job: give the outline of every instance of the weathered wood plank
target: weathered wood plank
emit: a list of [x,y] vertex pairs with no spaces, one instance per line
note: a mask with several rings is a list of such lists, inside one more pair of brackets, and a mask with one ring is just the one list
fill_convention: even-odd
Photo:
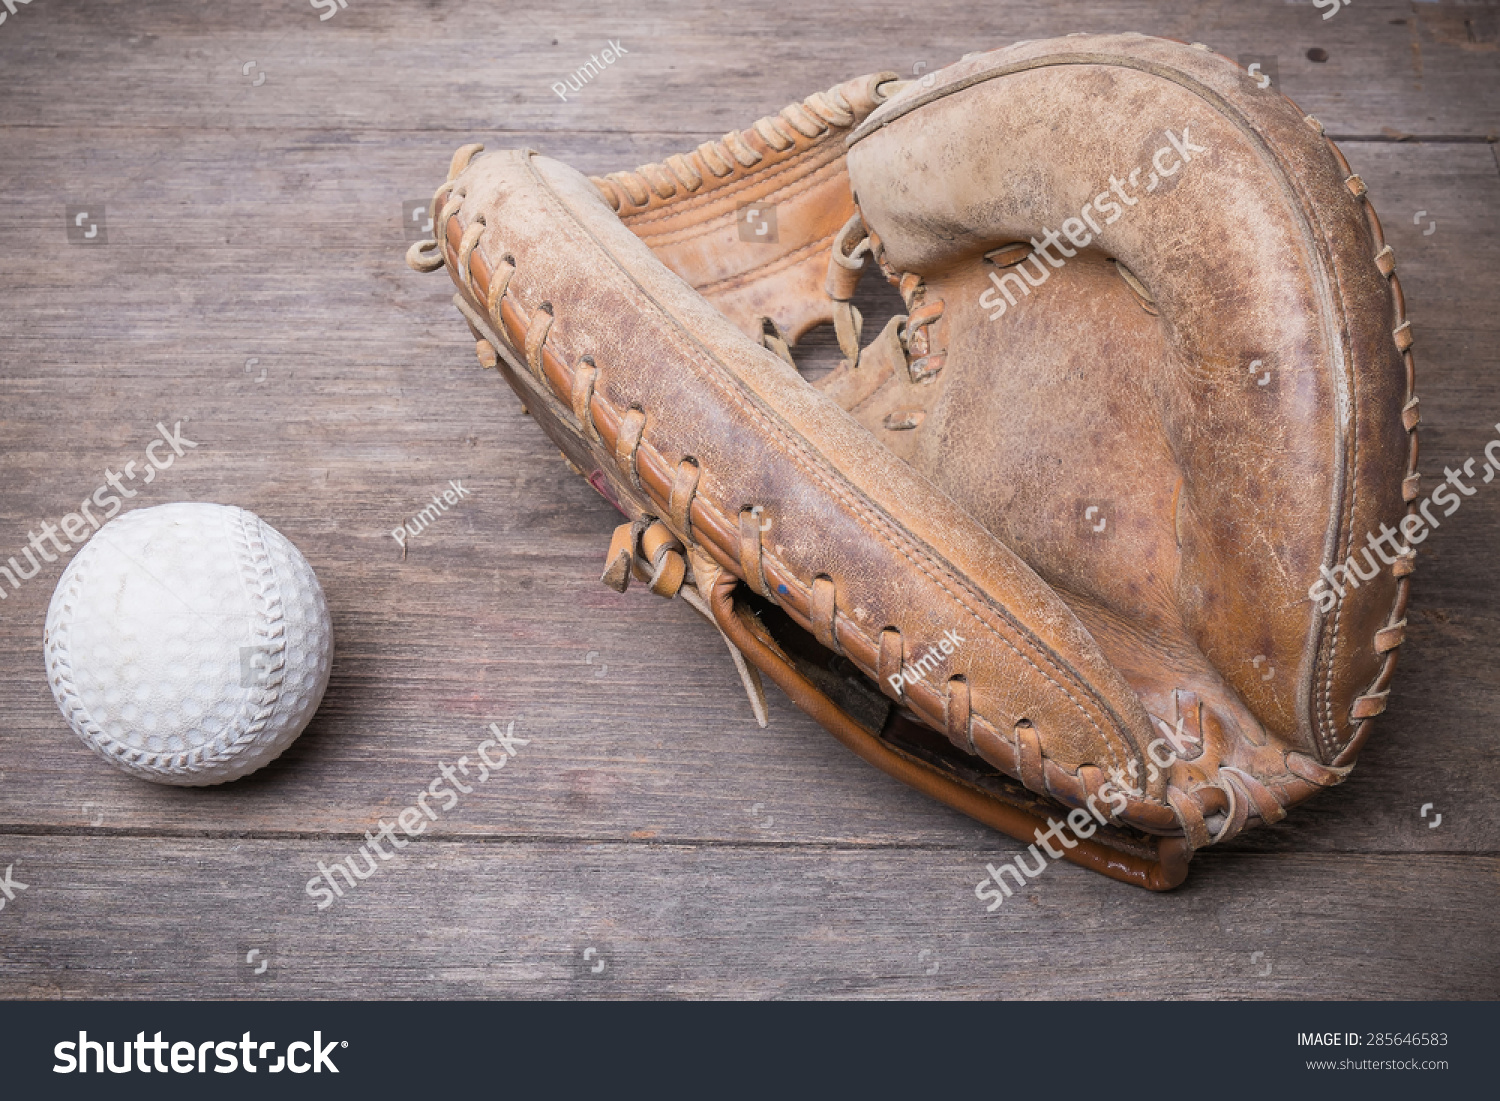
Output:
[[[289,841],[0,837],[0,855],[28,887],[0,916],[0,997],[522,997],[1271,998],[1491,998],[1500,986],[1500,861],[1493,857],[1368,857],[1357,863],[1321,856],[1206,857],[1200,874],[1171,896],[1150,895],[1063,865],[1050,867],[991,913],[973,890],[1015,847],[941,851],[799,847],[414,843],[321,911],[304,892],[305,881],[363,839],[344,837]],[[242,962],[251,947],[272,965],[258,980]]]
[[[91,124],[128,112],[131,120],[164,127],[277,126],[316,130],[344,127],[438,130],[453,134],[511,129],[647,130],[716,131],[743,124],[744,110],[765,112],[862,72],[938,67],[971,51],[1079,31],[1132,31],[1204,42],[1227,56],[1273,57],[1285,90],[1338,133],[1486,136],[1500,131],[1496,9],[1491,4],[1362,0],[1328,20],[1309,2],[1164,4],[1142,0],[977,5],[950,0],[914,5],[897,0],[864,0],[855,10],[839,0],[810,0],[790,8],[680,0],[670,5],[628,0],[595,11],[553,4],[449,3],[442,6],[359,0],[323,23],[310,5],[269,0],[206,9],[186,2],[142,6],[120,0],[83,5],[37,3],[9,18],[0,35],[6,78],[0,86],[5,121],[47,126]],[[617,40],[629,52],[564,101],[552,89],[610,41]],[[1314,47],[1327,53],[1321,64],[1306,56]]]

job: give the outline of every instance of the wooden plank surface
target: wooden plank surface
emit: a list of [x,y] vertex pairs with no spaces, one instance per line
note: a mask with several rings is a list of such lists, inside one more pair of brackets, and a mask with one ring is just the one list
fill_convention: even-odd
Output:
[[[480,371],[441,281],[405,269],[402,202],[428,196],[460,141],[532,146],[587,171],[608,171],[678,151],[857,72],[940,64],[974,48],[1077,30],[1144,30],[1277,60],[1283,87],[1345,142],[1396,247],[1417,341],[1428,476],[1480,452],[1500,422],[1500,187],[1494,6],[1363,1],[1325,22],[1311,5],[1269,3],[897,5],[624,5],[584,16],[494,4],[415,5],[356,0],[324,24],[309,6],[34,2],[0,27],[0,559],[137,455],[164,421],[198,443],[131,504],[210,499],[252,508],[304,549],[330,596],[338,647],[330,691],[310,731],[265,771],[222,790],[146,786],[105,767],[67,732],[41,674],[41,624],[61,561],[0,601],[0,862],[30,886],[0,912],[0,996],[1146,996],[1481,997],[1500,990],[1500,889],[1497,743],[1500,489],[1487,486],[1424,545],[1393,705],[1350,781],[1279,823],[1199,858],[1187,888],[1153,897],[1060,865],[993,915],[973,895],[974,884],[1019,847],[863,766],[774,692],[770,728],[756,727],[717,634],[680,603],[605,590],[595,578],[615,515],[563,462],[495,376]],[[302,891],[318,860],[344,855],[499,721],[531,744],[378,878],[322,913]],[[633,51],[566,105],[546,87],[608,36]],[[400,553],[389,532],[451,478],[474,494]],[[237,946],[260,936],[278,942],[275,979],[248,981],[233,966]],[[68,245],[63,206],[104,206],[108,244]],[[611,948],[607,984],[573,958],[591,937]],[[1445,817],[1435,831],[1418,813],[1429,802]]]
[[[253,0],[206,15],[187,2],[142,5],[123,0],[50,5],[38,0],[4,25],[8,115],[26,125],[87,126],[127,111],[133,123],[166,128],[231,124],[318,132],[339,127],[485,133],[527,129],[654,132],[705,129],[718,133],[859,73],[944,65],[969,52],[1015,41],[1079,32],[1138,32],[1206,43],[1224,55],[1273,56],[1286,92],[1338,134],[1488,135],[1500,131],[1500,88],[1496,88],[1497,12],[1489,2],[1362,0],[1328,20],[1309,0],[1205,0],[1170,4],[1147,0],[1052,0],[1012,3],[803,0],[797,4],[624,0],[596,10],[560,3],[407,3],[360,0],[323,22],[307,4],[288,0]],[[627,55],[565,102],[551,88],[612,39]],[[1327,54],[1320,63],[1306,56],[1316,48]]]
[[[349,839],[230,839],[165,843],[155,838],[0,837],[21,868],[35,868],[0,941],[0,997],[424,998],[561,997],[1243,998],[1339,996],[1360,999],[1490,998],[1500,958],[1491,903],[1477,888],[1500,878],[1500,858],[1441,855],[1368,857],[1351,877],[1345,857],[1207,854],[1187,886],[1169,896],[1102,890],[1094,879],[1058,864],[990,914],[977,904],[972,889],[998,855],[991,850],[777,845],[469,841],[413,844],[323,912],[308,904],[302,885],[318,866],[354,849]],[[259,979],[242,962],[253,947],[271,964]],[[1430,950],[1439,925],[1452,940],[1444,954]],[[193,921],[167,920],[169,910],[195,914]]]

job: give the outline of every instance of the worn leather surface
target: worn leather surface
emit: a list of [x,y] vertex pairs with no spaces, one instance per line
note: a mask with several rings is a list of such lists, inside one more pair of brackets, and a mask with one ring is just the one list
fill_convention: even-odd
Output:
[[[791,609],[808,608],[813,580],[830,575],[838,589],[836,627],[843,650],[865,654],[873,676],[879,633],[894,626],[913,655],[939,645],[950,630],[965,641],[932,679],[968,676],[975,721],[1007,734],[1024,718],[1035,725],[1051,757],[1075,767],[1094,760],[1127,767],[1149,727],[1139,702],[1063,603],[1026,565],[776,356],[748,339],[658,260],[613,214],[587,179],[561,164],[527,152],[503,152],[478,159],[465,175],[463,205],[448,223],[448,244],[456,256],[466,226],[485,220],[463,286],[479,309],[488,298],[488,268],[506,253],[516,260],[504,301],[517,311],[510,347],[523,352],[532,327],[547,324],[546,350],[560,368],[558,394],[572,394],[572,366],[588,356],[597,367],[593,418],[603,442],[595,445],[576,429],[570,455],[580,468],[599,470],[621,502],[642,501],[641,515],[666,514],[672,473],[689,456],[701,471],[692,526],[673,531],[685,544],[705,549],[723,567],[743,577],[739,513],[758,508],[764,538],[763,569],[771,599]],[[644,413],[640,452],[628,464],[618,455],[619,432],[604,409],[621,418],[632,408]],[[941,692],[923,687],[928,712],[943,715]],[[544,301],[552,305],[545,323],[534,316]]]
[[[956,753],[1073,807],[1117,789],[1119,825],[1201,846],[1228,837],[1340,779],[1385,696],[1408,583],[1384,571],[1323,617],[1307,596],[1321,566],[1342,561],[1380,521],[1399,522],[1413,449],[1409,351],[1401,347],[1399,289],[1378,264],[1378,223],[1335,149],[1286,100],[1260,91],[1225,58],[1141,36],[1079,37],[976,55],[913,86],[876,74],[825,92],[821,110],[763,123],[685,157],[592,181],[531,152],[459,153],[433,204],[440,241],[414,249],[414,267],[447,266],[485,362],[498,367],[574,465],[635,523],[615,539],[653,561],[654,591],[696,587],[728,638],[865,758],[911,781],[917,764],[888,760],[788,662],[726,603],[739,582],[781,607],[795,624],[870,678],[902,712],[946,735]],[[899,285],[910,309],[817,390],[754,339],[768,317],[789,338],[833,314],[824,270],[836,230],[857,209],[879,268]],[[1003,250],[1079,214],[1119,174],[1156,163],[1157,183],[1058,267],[1022,261],[1037,281],[996,319],[996,285],[1031,248]],[[781,198],[777,242],[734,245],[738,205]],[[1173,855],[1172,872],[1100,869],[1157,888],[1179,882],[1185,862]],[[1145,753],[1172,730],[1175,760],[1153,768]],[[973,793],[919,785],[975,814]],[[921,668],[898,690],[888,675],[922,658]]]
[[[1343,764],[1365,720],[1353,717],[1357,699],[1379,693],[1388,662],[1374,642],[1398,601],[1396,572],[1385,566],[1324,616],[1307,594],[1320,572],[1363,550],[1365,534],[1400,522],[1411,441],[1401,413],[1410,398],[1392,289],[1378,266],[1361,185],[1295,105],[1211,53],[1141,36],[1079,36],[981,54],[942,71],[932,88],[908,87],[850,138],[849,175],[888,270],[922,278],[925,303],[942,302],[946,369],[918,388],[893,375],[883,392],[926,413],[900,440],[911,461],[1055,586],[1159,721],[1184,724],[1199,753],[1171,765],[1171,784],[1185,791],[1237,768],[1267,786],[1283,806],[1300,800],[1327,778],[1299,763]],[[1008,298],[985,294],[1008,272],[983,257],[1008,242],[1030,242],[1074,217],[1076,237],[1046,251],[1060,266],[1030,255]],[[886,436],[878,397],[856,408],[863,423]]]
[[[649,245],[665,265],[686,279],[746,334],[759,340],[762,318],[768,318],[793,342],[817,323],[831,321],[830,303],[822,292],[833,238],[855,210],[845,167],[844,139],[884,98],[879,87],[895,80],[893,72],[859,77],[817,94],[744,131],[734,131],[687,154],[593,180],[623,222]],[[774,222],[746,218],[744,211],[755,204],[774,207]]]

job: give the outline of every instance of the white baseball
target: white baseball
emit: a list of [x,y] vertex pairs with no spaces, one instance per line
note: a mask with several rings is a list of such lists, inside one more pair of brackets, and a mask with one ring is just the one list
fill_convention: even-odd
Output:
[[205,786],[236,779],[258,769],[282,753],[306,727],[325,693],[332,660],[332,628],[325,597],[308,561],[285,537],[245,509],[206,503],[176,503],[132,511],[105,524],[77,554],[59,579],[47,613],[44,648],[48,680],[58,705],[74,732],[97,753],[132,775],[168,785]]

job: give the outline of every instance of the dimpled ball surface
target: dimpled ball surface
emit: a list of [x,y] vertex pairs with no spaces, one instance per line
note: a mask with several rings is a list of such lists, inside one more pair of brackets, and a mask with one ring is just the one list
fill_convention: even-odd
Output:
[[177,503],[132,511],[105,524],[77,554],[59,580],[48,610],[44,642],[47,676],[57,703],[75,733],[100,755],[134,776],[169,785],[205,786],[240,778],[273,760],[302,732],[317,709],[328,682],[332,656],[332,629],[325,597],[308,561],[287,539],[248,510],[215,504]]

